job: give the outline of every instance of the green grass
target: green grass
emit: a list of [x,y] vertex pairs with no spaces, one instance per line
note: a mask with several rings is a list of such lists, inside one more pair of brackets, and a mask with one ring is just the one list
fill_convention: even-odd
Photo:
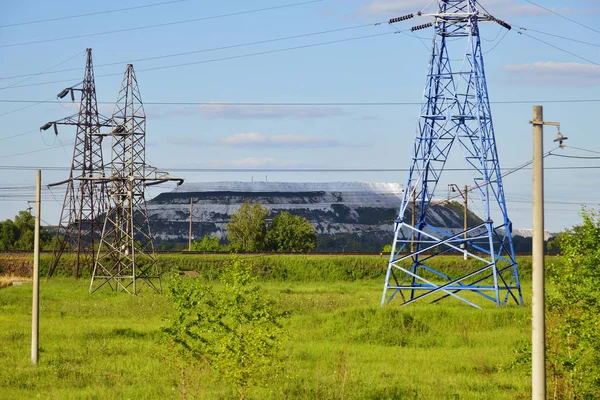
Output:
[[[379,279],[321,282],[267,281],[261,284],[292,315],[284,322],[289,338],[282,352],[286,373],[267,387],[253,389],[251,397],[259,399],[438,399],[509,399],[529,397],[529,379],[523,370],[506,369],[514,358],[514,352],[530,337],[529,308],[513,306],[497,309],[491,304],[484,310],[473,309],[451,298],[437,304],[418,303],[402,308],[395,303],[381,309],[379,305],[383,281]],[[165,294],[155,294],[147,290],[137,297],[102,289],[90,297],[87,293],[88,281],[68,278],[56,278],[41,282],[40,325],[40,363],[35,368],[30,362],[31,284],[0,289],[0,386],[2,399],[40,398],[91,399],[120,398],[182,398],[181,372],[178,362],[158,341],[163,318],[173,312]],[[186,380],[196,380],[199,398],[231,398],[231,391],[227,386],[202,373],[189,371]]]
[[[342,254],[332,255],[298,254],[291,255],[267,254],[239,255],[241,259],[249,260],[262,281],[288,281],[305,282],[324,281],[331,282],[370,279],[384,279],[389,255],[346,255]],[[194,254],[176,253],[174,254],[159,254],[157,258],[160,272],[166,272],[174,269],[198,272],[204,279],[217,280],[224,265],[232,258],[229,254]],[[477,269],[481,264],[472,258],[464,262],[461,256],[451,256],[437,257],[427,261],[427,265],[452,276],[457,276]],[[25,253],[0,253],[0,275],[8,275],[27,276],[31,272],[32,255]],[[53,275],[57,277],[68,277],[73,275],[75,258],[72,254],[64,253]],[[531,276],[531,257],[517,257],[521,279],[528,280]],[[46,277],[52,257],[52,253],[43,253],[40,258],[40,275]],[[562,258],[554,256],[546,256],[548,268],[554,263],[562,263]],[[80,277],[87,278],[91,276],[91,267],[80,269]]]

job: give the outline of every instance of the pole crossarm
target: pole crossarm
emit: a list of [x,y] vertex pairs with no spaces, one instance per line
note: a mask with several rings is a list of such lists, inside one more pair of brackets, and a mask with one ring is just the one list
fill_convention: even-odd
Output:
[[[512,223],[508,217],[499,159],[496,145],[479,32],[479,21],[493,21],[510,30],[509,25],[482,11],[475,0],[437,0],[437,13],[418,12],[416,16],[433,18],[434,38],[417,131],[413,144],[411,160],[398,218],[394,226],[394,237],[386,275],[381,306],[392,300],[400,292],[405,305],[437,293],[444,298],[454,298],[477,307],[474,301],[481,298],[494,302],[497,306],[504,305],[512,298],[518,305],[523,303],[519,276],[512,241]],[[464,194],[458,185],[452,184],[463,198],[463,227],[447,227],[433,199],[454,144],[460,146],[473,175],[473,186],[465,186]],[[464,258],[464,270],[463,274],[445,272],[431,262],[436,256],[452,253],[462,254]],[[467,207],[467,193],[470,189],[475,191],[469,195],[472,204],[478,196],[483,210],[481,218],[469,215]],[[449,54],[456,48],[467,49],[461,56]],[[426,291],[425,295],[415,296],[416,291]],[[465,297],[456,294],[463,290],[468,292]],[[393,293],[388,298],[387,289],[392,289]],[[413,216],[412,220],[407,215],[409,209]]]

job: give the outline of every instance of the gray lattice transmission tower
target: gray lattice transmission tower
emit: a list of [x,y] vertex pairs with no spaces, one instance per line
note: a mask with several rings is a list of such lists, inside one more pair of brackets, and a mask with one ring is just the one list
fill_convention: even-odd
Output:
[[101,141],[100,128],[112,126],[110,119],[99,114],[97,103],[91,49],[86,49],[86,65],[83,81],[75,86],[67,88],[58,94],[58,98],[63,98],[70,94],[72,101],[76,101],[74,92],[81,92],[79,113],[60,120],[46,123],[39,130],[46,130],[53,126],[56,135],[58,135],[58,125],[67,125],[76,126],[76,133],[72,163],[68,180],[49,185],[49,187],[66,184],[66,190],[57,231],[49,273],[52,276],[65,249],[75,253],[74,268],[75,277],[79,277],[80,268],[91,267],[95,246],[100,235],[102,224],[102,217],[106,207],[106,186]]
[[107,179],[109,186],[109,207],[107,211],[97,256],[95,260],[90,289],[90,294],[108,284],[113,290],[122,290],[136,295],[144,284],[158,292],[162,290],[145,201],[145,187],[171,180],[183,181],[159,172],[146,164],[145,155],[146,129],[146,117],[133,65],[129,64],[126,69],[112,119],[112,131],[106,135],[112,137],[112,158],[110,166],[110,175]]

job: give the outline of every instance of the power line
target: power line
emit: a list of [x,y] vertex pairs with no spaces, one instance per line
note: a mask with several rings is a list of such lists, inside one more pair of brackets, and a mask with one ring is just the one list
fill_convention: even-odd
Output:
[[580,148],[568,145],[567,145],[564,147],[570,148],[581,151],[586,152],[597,154],[600,154],[600,151],[596,151],[587,149]]
[[[409,170],[405,168],[200,168],[187,168],[165,167],[161,169],[176,172],[188,172],[229,173],[252,172],[295,172],[310,173],[315,172],[319,173],[324,172],[338,172],[342,173],[349,172],[384,172],[388,173],[403,172],[408,172]],[[70,167],[52,166],[11,165],[0,165],[0,170],[23,171],[35,170],[40,169],[50,171],[69,171]],[[600,169],[600,165],[588,166],[584,165],[578,166],[563,166],[557,167],[545,166],[543,170],[575,170]],[[512,168],[502,168],[499,170],[508,172],[505,176],[511,174],[515,169],[522,170],[531,170],[531,167],[525,167],[519,166]],[[444,171],[457,172],[472,171],[472,168],[445,168]],[[57,149],[62,146],[56,146],[49,149]],[[35,150],[35,152],[43,151],[47,149]],[[68,143],[64,145],[69,145],[73,143]]]
[[[346,42],[393,34],[396,32],[385,32],[376,34],[354,37],[310,44],[264,51],[224,57],[184,63],[167,65],[162,66],[136,70],[137,73],[151,71],[181,67],[186,66],[203,64],[221,61],[237,59],[256,56],[308,48],[316,47]],[[17,85],[11,88],[18,88],[36,86],[58,83],[68,82],[72,82],[76,79],[62,79],[64,80],[59,80],[23,85]],[[120,73],[111,73],[113,74],[96,75],[96,78],[108,77],[112,76],[123,75]]]
[[542,6],[530,0],[524,0],[527,2],[544,10],[576,24],[583,27],[593,31],[600,34],[600,30],[591,27],[580,22],[565,16],[555,11],[548,8]]
[[[321,46],[369,38],[398,33],[403,33],[404,31],[389,32],[355,37],[311,44],[271,50],[225,57],[216,58],[192,62],[167,65],[137,70],[137,72],[151,71],[181,67],[229,60],[288,51]],[[537,38],[525,32],[517,32],[518,34],[527,36],[531,38],[581,59],[600,66],[600,64],[554,45]],[[18,85],[14,84],[5,88],[18,88],[36,86],[74,81],[76,79],[65,79],[61,80],[50,81],[24,85]],[[308,36],[337,31],[338,30],[331,30],[300,35],[296,37]],[[339,30],[345,30],[368,26],[378,25],[379,23],[374,24],[368,24],[345,28]],[[140,59],[144,60],[179,56],[176,54]],[[97,75],[96,78],[121,75],[119,73]],[[267,41],[287,40],[295,37],[288,37],[286,38],[272,39]],[[239,47],[251,44],[232,45],[231,47]],[[21,77],[26,75],[17,75],[9,78]],[[114,63],[104,64],[102,66],[114,65]],[[212,51],[210,48],[205,51]],[[67,70],[65,70],[56,72],[62,72]],[[203,52],[203,49],[198,52]]]
[[[255,45],[300,38],[320,35],[351,30],[367,27],[372,27],[382,24],[379,21],[378,23],[364,24],[328,30],[295,35],[290,36],[243,43],[218,47],[168,54],[123,61],[95,65],[95,67],[102,67],[126,64],[168,58],[177,57],[194,54],[237,48]],[[37,73],[16,75],[5,77],[0,77],[0,80],[42,75],[53,74],[80,70],[82,68],[69,68],[52,71],[45,71]]]
[[563,158],[578,159],[600,159],[600,157],[595,157],[577,156],[573,156],[557,154],[551,154],[551,156],[559,157]]
[[43,100],[37,101],[32,104],[16,109],[11,110],[7,112],[0,114],[0,117],[14,113],[20,111],[30,108],[43,103],[47,103],[53,100],[55,97],[53,96],[46,100]]
[[0,137],[0,141],[10,139],[21,136],[33,133],[38,131],[37,129],[35,130],[33,130],[17,134],[15,134],[10,136],[4,137]]
[[0,158],[6,158],[18,156],[27,155],[35,153],[43,152],[44,151],[56,149],[60,148],[64,148],[64,146],[73,144],[73,142],[69,142],[71,143],[61,144],[61,146],[55,146],[42,149],[36,150],[20,153],[5,155],[0,155]]
[[126,8],[115,9],[95,12],[75,15],[69,16],[58,17],[46,19],[23,22],[1,25],[0,24],[0,28],[12,27],[17,26],[27,25],[64,20],[85,17],[105,14],[138,9],[147,8],[184,2],[188,0],[175,0],[164,2],[130,7]]
[[48,73],[55,68],[85,53],[85,49],[84,51],[80,52],[73,56],[53,66],[48,68],[45,70],[35,74],[31,74],[26,78],[5,87],[1,87],[0,90],[2,90],[15,86],[28,80],[33,78],[33,77]]
[[[596,202],[570,202],[562,201],[544,200],[545,205],[546,204],[551,204],[572,205],[595,205],[600,204],[600,200]],[[531,203],[531,200],[527,201],[528,200],[511,200],[507,199],[508,202],[513,203]]]
[[517,34],[527,36],[533,39],[546,45],[554,48],[568,54],[580,59],[586,61],[595,65],[600,65],[600,64],[594,61],[562,48],[535,37],[525,32],[521,31],[517,31]]
[[[224,106],[280,106],[284,107],[295,106],[301,107],[312,106],[359,106],[372,106],[376,107],[381,106],[408,106],[421,105],[421,102],[337,102],[237,102],[192,102],[174,101],[170,102],[160,101],[148,101],[143,103],[146,105],[187,106],[215,106],[219,107]],[[600,102],[600,99],[538,99],[536,100],[510,100],[490,101],[491,104],[524,104],[547,103],[577,103]],[[0,103],[29,103],[68,104],[72,103],[52,99],[50,100],[28,100],[6,99],[0,99]],[[98,104],[114,104],[114,101],[98,101]]]
[[549,36],[558,38],[569,41],[596,47],[600,47],[600,44],[588,42],[576,39],[550,33],[533,29],[519,26],[514,24],[512,24],[512,26],[524,31],[528,31]]
[[28,45],[62,41],[73,39],[91,37],[119,33],[148,29],[159,27],[169,26],[194,22],[228,17],[273,10],[292,7],[309,4],[325,1],[326,0],[310,0],[308,1],[300,2],[244,11],[190,19],[150,25],[100,32],[93,33],[89,34],[77,35],[59,38],[38,40],[34,41],[9,44],[5,45],[0,45],[0,48],[16,47]]

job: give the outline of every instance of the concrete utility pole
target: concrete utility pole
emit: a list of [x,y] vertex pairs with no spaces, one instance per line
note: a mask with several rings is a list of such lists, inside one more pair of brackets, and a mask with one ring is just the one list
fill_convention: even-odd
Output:
[[[466,250],[467,230],[468,228],[468,193],[468,186],[464,184],[463,199],[464,197],[463,215],[463,219],[464,239],[465,241],[462,246],[461,246],[463,250]],[[463,254],[463,259],[467,261],[467,252],[465,251]]]
[[191,251],[192,243],[192,226],[193,210],[192,205],[193,207],[193,200],[194,199],[190,198],[190,213],[189,211],[190,217],[189,227],[188,244],[188,251]]
[[550,125],[559,127],[559,132],[555,142],[559,141],[562,148],[562,141],[568,139],[560,134],[560,123],[543,121],[543,107],[536,104],[533,108],[533,118],[530,122],[533,126],[533,178],[532,182],[533,196],[533,222],[532,255],[532,400],[544,400],[546,396],[545,344],[545,280],[544,249],[544,184],[543,161],[544,157],[543,150],[543,125]]
[[35,214],[34,248],[33,273],[33,289],[32,312],[32,337],[31,356],[32,364],[37,365],[38,361],[39,347],[39,269],[40,247],[40,230],[41,208],[41,170],[37,170],[36,179],[36,191]]
[[[468,237],[467,231],[468,229],[468,186],[464,184],[464,189],[462,192],[458,185],[454,184],[449,184],[448,187],[453,192],[458,192],[463,198],[463,229],[464,233],[463,235],[464,241],[459,248],[466,250],[466,241]],[[465,250],[463,253],[463,259],[467,261],[467,254]]]
[[[412,195],[412,214],[411,219],[412,225],[414,228],[416,221],[415,222],[416,217],[416,189],[415,187],[411,187]],[[415,250],[414,245],[414,233],[415,235],[414,231],[411,237],[411,253],[414,253]]]

